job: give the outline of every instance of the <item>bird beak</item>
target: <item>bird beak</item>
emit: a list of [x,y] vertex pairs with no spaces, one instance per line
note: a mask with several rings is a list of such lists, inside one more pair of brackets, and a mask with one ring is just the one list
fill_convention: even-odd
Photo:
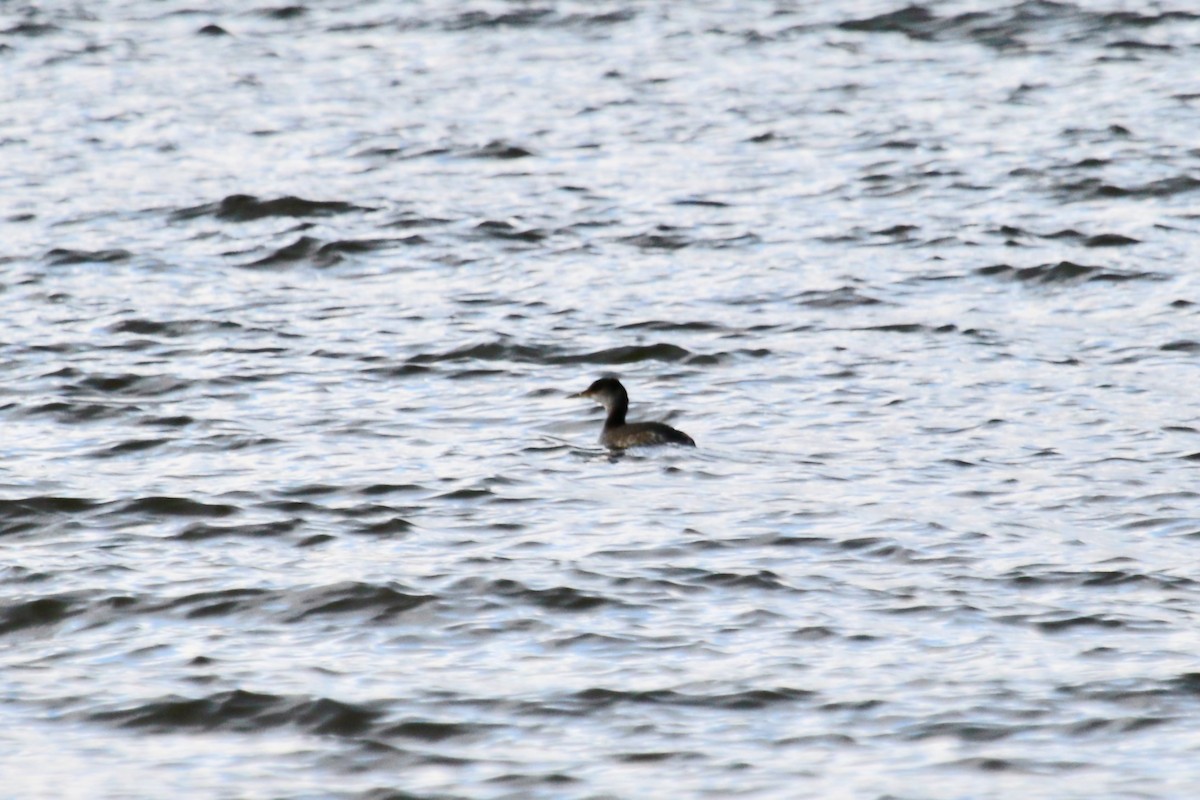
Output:
[[568,395],[568,399],[577,398],[590,398],[591,395],[587,390]]

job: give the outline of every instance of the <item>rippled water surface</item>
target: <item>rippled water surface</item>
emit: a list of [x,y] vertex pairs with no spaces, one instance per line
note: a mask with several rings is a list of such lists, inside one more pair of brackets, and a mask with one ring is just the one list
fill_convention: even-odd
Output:
[[[1192,797],[1200,793],[1200,279],[1200,14],[1191,3],[1053,2],[492,2],[112,3],[0,5],[0,554],[0,766],[7,794],[23,798],[999,798]],[[668,420],[700,445],[604,453],[599,409],[567,397],[603,374],[618,374],[632,393],[632,418]]]

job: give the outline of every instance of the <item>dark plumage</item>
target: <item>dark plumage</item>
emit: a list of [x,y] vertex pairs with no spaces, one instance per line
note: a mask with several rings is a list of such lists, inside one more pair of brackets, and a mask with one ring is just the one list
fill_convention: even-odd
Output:
[[627,392],[619,380],[612,378],[602,378],[595,381],[584,391],[572,396],[593,399],[608,411],[599,441],[606,447],[617,450],[638,446],[674,444],[696,447],[694,440],[686,434],[663,423],[655,422],[625,423],[629,403]]

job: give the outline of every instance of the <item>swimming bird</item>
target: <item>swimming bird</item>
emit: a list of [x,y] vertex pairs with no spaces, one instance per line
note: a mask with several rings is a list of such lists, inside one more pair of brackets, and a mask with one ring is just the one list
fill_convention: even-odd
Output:
[[666,424],[659,422],[625,423],[629,403],[627,391],[618,379],[609,377],[596,380],[584,391],[570,396],[592,399],[606,409],[607,415],[600,437],[601,444],[613,450],[621,450],[629,447],[668,444],[677,444],[695,447],[695,442],[690,436]]

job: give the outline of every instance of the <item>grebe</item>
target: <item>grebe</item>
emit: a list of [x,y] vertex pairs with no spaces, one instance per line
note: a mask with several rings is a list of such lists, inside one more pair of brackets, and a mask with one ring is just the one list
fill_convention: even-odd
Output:
[[618,450],[630,447],[666,444],[677,444],[696,447],[694,440],[686,434],[663,423],[655,422],[625,423],[625,419],[629,404],[627,391],[616,378],[602,378],[595,381],[584,391],[570,396],[589,398],[603,406],[608,412],[600,438],[600,443],[611,449]]

